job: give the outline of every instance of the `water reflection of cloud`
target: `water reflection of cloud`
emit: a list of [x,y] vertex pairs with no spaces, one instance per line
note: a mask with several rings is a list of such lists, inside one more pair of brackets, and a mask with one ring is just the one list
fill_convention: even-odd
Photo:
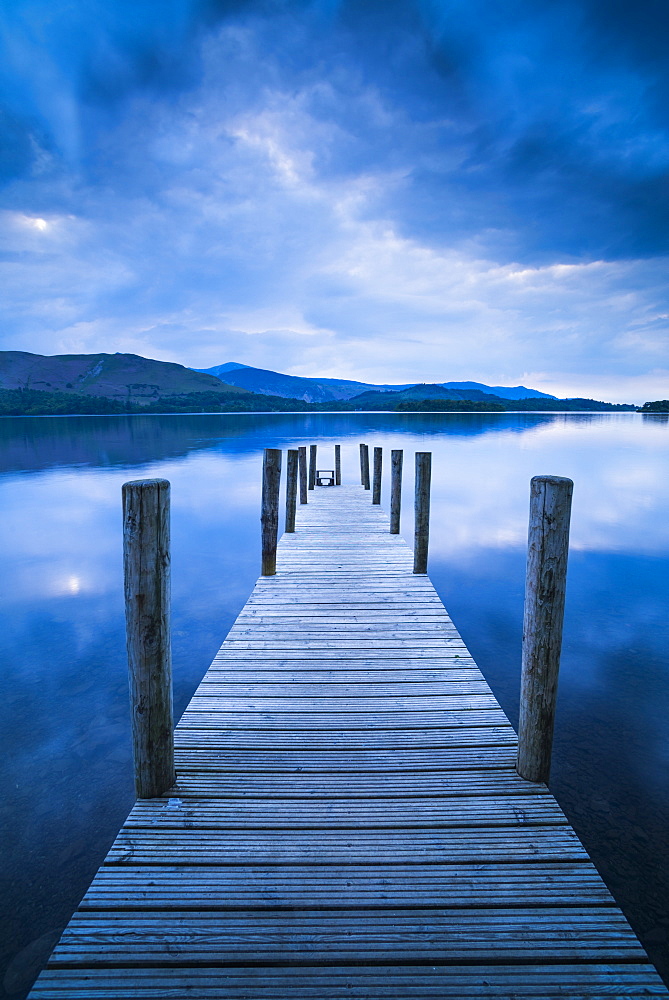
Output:
[[[569,476],[575,483],[571,536],[572,549],[581,551],[662,553],[669,550],[669,521],[661,515],[669,504],[669,478],[665,475],[669,436],[665,429],[648,437],[643,424],[633,417],[614,415],[614,419],[563,421],[541,425],[521,436],[504,432],[467,439],[434,438],[429,442],[433,452],[433,550],[453,557],[468,559],[476,550],[525,547],[530,477],[545,473]],[[404,496],[405,509],[411,505],[410,482]],[[414,440],[412,446],[425,447],[424,441]]]
[[257,458],[231,462],[215,453],[195,453],[180,463],[163,463],[139,472],[82,469],[77,472],[50,470],[32,478],[21,476],[4,481],[1,496],[2,521],[0,536],[6,564],[11,567],[1,588],[9,601],[66,595],[120,593],[122,538],[121,509],[121,485],[129,478],[167,477],[172,482],[173,553],[175,558],[201,535],[207,544],[239,521],[257,516],[260,481]]
[[[407,473],[403,500],[405,512],[404,530],[409,540],[411,531],[411,452],[429,447],[433,451],[432,548],[450,558],[473,559],[480,550],[525,547],[530,480],[533,475],[548,473],[568,476],[575,481],[571,542],[573,551],[628,552],[659,554],[669,550],[669,521],[661,515],[669,504],[669,479],[665,473],[669,439],[666,426],[653,426],[651,435],[635,414],[571,415],[538,423],[520,435],[504,428],[497,433],[467,437],[434,434],[429,440],[405,433],[399,440],[385,433],[381,442],[369,436],[369,444],[382,443],[389,447],[404,444]],[[383,495],[388,497],[387,475]]]
[[[669,550],[669,520],[660,515],[669,505],[669,482],[664,461],[669,444],[666,424],[642,422],[634,415],[609,415],[541,420],[522,434],[501,425],[497,433],[451,436],[449,422],[442,422],[442,434],[412,434],[410,420],[402,435],[388,434],[388,418],[356,435],[356,423],[346,425],[349,435],[389,446],[405,447],[404,529],[410,538],[412,451],[430,447],[433,452],[433,553],[469,561],[483,550],[521,549],[525,546],[529,479],[537,473],[548,472],[571,476],[575,482],[571,543],[573,551],[661,553]],[[2,546],[12,570],[6,599],[15,602],[27,594],[44,596],[119,593],[121,548],[120,487],[127,478],[166,477],[172,482],[174,559],[182,569],[188,560],[180,554],[190,545],[230,544],[222,540],[238,521],[255,530],[260,483],[258,461],[260,446],[239,452],[239,438],[208,438],[208,450],[184,451],[183,458],[149,462],[139,469],[56,469],[30,477],[4,478],[2,497]],[[306,427],[294,438],[285,435],[286,421],[266,428],[269,445],[295,445],[309,439]],[[345,478],[355,482],[358,468],[357,440],[348,438],[343,447]],[[170,446],[177,446],[176,424],[171,424]],[[383,502],[388,495],[387,467]]]

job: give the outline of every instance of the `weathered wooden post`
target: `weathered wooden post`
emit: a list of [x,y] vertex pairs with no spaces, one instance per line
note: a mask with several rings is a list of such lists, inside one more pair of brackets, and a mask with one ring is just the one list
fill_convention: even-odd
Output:
[[360,443],[360,455],[361,483],[365,489],[370,489],[369,451],[367,444]]
[[298,449],[288,449],[287,454],[286,506],[285,525],[285,531],[288,533],[295,533],[296,510],[298,475]]
[[534,782],[547,782],[549,778],[563,625],[571,506],[573,483],[570,479],[552,476],[536,476],[531,481],[530,508],[522,657],[521,691],[517,770],[522,777]]
[[316,474],[317,454],[317,445],[310,445],[309,466],[308,488],[312,491],[315,487]]
[[337,486],[341,485],[341,446],[337,443],[334,447],[335,465],[335,485]]
[[136,797],[141,799],[159,797],[175,783],[172,689],[170,606],[170,484],[165,479],[126,482],[122,488],[123,512],[124,580],[127,649],[129,676]]
[[300,503],[305,505],[308,501],[308,482],[307,463],[306,446],[302,446],[298,448],[299,458],[298,460],[299,468]]
[[427,574],[429,536],[430,498],[431,474],[431,452],[416,452],[415,457],[415,519],[414,542],[414,574]]
[[402,483],[403,455],[403,450],[391,450],[391,488],[390,511],[390,533],[396,534],[400,534],[401,495]]
[[380,504],[381,500],[382,463],[382,447],[375,447],[373,455],[373,479],[372,504]]
[[278,534],[279,496],[282,453],[280,449],[265,449],[263,463],[262,499],[261,512],[262,560],[261,574],[265,576],[274,575],[276,571],[276,553]]

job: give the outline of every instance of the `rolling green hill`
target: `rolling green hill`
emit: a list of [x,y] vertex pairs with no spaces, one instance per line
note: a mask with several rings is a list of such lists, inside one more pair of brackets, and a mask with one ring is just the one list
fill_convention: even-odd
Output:
[[224,383],[217,377],[197,372],[175,363],[157,361],[130,354],[94,354],[45,356],[19,351],[1,351],[0,356],[0,389],[79,394],[144,405],[171,396],[194,392],[206,392],[232,394],[243,394],[246,390]]

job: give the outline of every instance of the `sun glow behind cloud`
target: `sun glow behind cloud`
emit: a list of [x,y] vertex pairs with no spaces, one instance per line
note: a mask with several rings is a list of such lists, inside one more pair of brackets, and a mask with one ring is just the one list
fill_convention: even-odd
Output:
[[31,226],[40,231],[44,231],[48,229],[49,225],[45,219],[39,218],[25,218],[25,224]]

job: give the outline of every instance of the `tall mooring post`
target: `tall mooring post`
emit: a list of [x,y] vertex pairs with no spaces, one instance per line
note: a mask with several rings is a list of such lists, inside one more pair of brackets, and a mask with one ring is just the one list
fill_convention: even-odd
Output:
[[286,502],[285,525],[285,531],[290,534],[295,532],[298,477],[298,449],[288,449],[287,454]]
[[308,486],[309,490],[313,490],[315,487],[316,474],[317,456],[317,445],[310,445],[309,454],[309,469]]
[[373,477],[372,504],[380,504],[381,500],[382,466],[382,447],[375,447],[373,454]]
[[538,475],[531,480],[530,508],[522,657],[521,692],[517,768],[520,776],[534,782],[547,782],[549,778],[562,639],[573,482],[568,478]]
[[369,456],[368,444],[360,443],[360,459],[361,479],[361,483],[364,489],[370,489],[370,479]]
[[335,471],[335,485],[337,486],[341,485],[341,447],[338,443],[334,447]]
[[300,503],[305,505],[308,501],[308,482],[307,461],[306,446],[300,446],[298,450],[299,480],[300,496]]
[[170,484],[165,479],[126,482],[122,487],[125,609],[136,796],[141,799],[159,797],[175,783],[173,720],[170,607]]
[[400,533],[401,499],[403,460],[403,450],[397,450],[393,449],[391,452],[391,487],[390,510],[390,533],[396,534]]
[[430,502],[431,472],[431,452],[418,452],[415,456],[415,517],[414,540],[414,574],[427,574],[429,538]]
[[262,567],[261,572],[262,576],[276,575],[276,554],[278,535],[279,496],[282,454],[280,449],[264,449],[261,514],[262,558]]

